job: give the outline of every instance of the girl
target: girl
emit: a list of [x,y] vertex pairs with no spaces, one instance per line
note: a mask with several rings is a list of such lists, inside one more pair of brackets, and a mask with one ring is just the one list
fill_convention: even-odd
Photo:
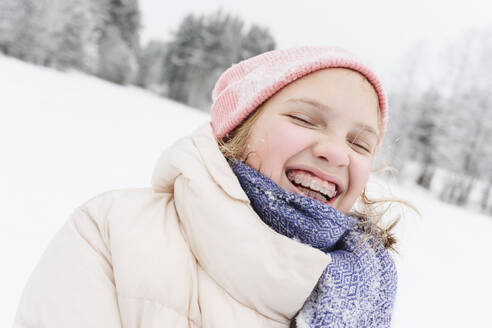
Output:
[[[220,327],[389,327],[396,289],[396,269],[387,249],[395,242],[389,233],[377,225],[364,192],[375,152],[384,134],[387,118],[386,99],[380,82],[374,73],[355,56],[339,48],[301,47],[269,52],[246,60],[229,68],[219,79],[214,90],[210,122],[164,152],[154,171],[151,188],[108,192],[96,197],[79,208],[52,241],[29,280],[20,303],[14,327]],[[353,211],[357,202],[369,210],[363,213]]]

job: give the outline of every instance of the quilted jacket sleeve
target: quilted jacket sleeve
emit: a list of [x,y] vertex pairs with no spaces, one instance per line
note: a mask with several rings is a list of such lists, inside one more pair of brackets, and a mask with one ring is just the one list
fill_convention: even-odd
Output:
[[80,207],[56,235],[41,258],[30,278],[24,290],[17,312],[13,328],[58,328],[99,327],[110,328],[121,327],[119,311],[117,301],[109,244],[109,233],[105,222],[94,217],[87,208]]

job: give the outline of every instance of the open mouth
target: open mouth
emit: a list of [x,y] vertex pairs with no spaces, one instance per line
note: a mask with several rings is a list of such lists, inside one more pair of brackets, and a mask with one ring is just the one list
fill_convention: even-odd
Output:
[[299,192],[301,194],[305,196],[330,205],[339,194],[339,189],[338,185],[332,182],[326,181],[319,178],[315,176],[310,173],[303,170],[289,170],[285,173],[288,179]]

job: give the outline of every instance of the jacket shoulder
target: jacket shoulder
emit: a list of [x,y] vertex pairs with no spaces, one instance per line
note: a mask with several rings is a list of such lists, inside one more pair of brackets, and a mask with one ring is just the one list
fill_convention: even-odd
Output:
[[93,197],[77,208],[71,218],[72,223],[81,229],[85,226],[89,225],[97,227],[100,236],[109,249],[111,247],[110,236],[139,224],[139,222],[145,221],[146,213],[156,212],[156,208],[165,208],[167,203],[172,202],[172,195],[164,193],[156,193],[150,188],[138,188],[133,189],[126,189],[106,191]]
[[[132,189],[111,191],[100,194],[83,205],[82,209],[87,212],[98,222],[100,234],[110,250],[110,259],[115,276],[115,281],[120,307],[124,309],[133,307],[135,302],[144,302],[179,310],[178,313],[187,313],[191,295],[195,295],[194,289],[197,287],[189,282],[194,280],[196,262],[182,233],[178,216],[174,203],[174,198],[172,194],[156,192],[150,189]],[[124,310],[121,314],[124,322],[127,314]]]
[[152,190],[152,188],[135,188],[133,189],[124,189],[107,191],[99,194],[90,199],[78,208],[98,221],[102,221],[114,218],[114,216],[124,213],[131,214],[156,205],[161,202],[166,202],[172,198],[172,195],[167,193],[158,193]]

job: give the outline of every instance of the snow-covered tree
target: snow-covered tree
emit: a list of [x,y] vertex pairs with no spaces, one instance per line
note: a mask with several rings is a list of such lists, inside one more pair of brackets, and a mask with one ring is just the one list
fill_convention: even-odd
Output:
[[10,54],[12,48],[19,36],[21,32],[22,22],[25,18],[26,14],[26,8],[22,2],[18,0],[2,0],[0,3],[0,51],[7,54]]
[[60,40],[56,57],[59,63],[63,67],[70,67],[82,70],[91,73],[95,73],[97,69],[99,39],[97,15],[95,15],[97,8],[92,0],[65,0],[60,14],[63,19],[63,23],[60,30]]
[[130,83],[136,75],[137,69],[136,55],[139,48],[140,13],[137,0],[3,0],[0,4],[0,51],[27,61],[42,65],[55,67],[60,69],[73,68],[96,74],[109,80],[119,83]]
[[479,178],[488,176],[492,162],[492,157],[488,137],[492,128],[491,112],[492,108],[492,99],[490,92],[492,85],[492,78],[489,73],[492,69],[492,62],[489,58],[490,51],[492,51],[492,31],[479,31],[473,30],[465,33],[463,37],[449,47],[447,52],[451,52],[445,62],[447,82],[443,77],[443,87],[447,88],[449,92],[448,114],[446,118],[446,126],[452,137],[448,139],[448,144],[452,145],[447,152],[448,156],[442,165],[456,174],[450,177],[442,191],[441,198],[447,201],[462,205],[467,204],[471,193]]
[[101,0],[100,6],[102,13],[102,20],[100,34],[98,75],[103,78],[116,83],[124,84],[128,84],[133,82],[137,76],[138,70],[137,54],[139,46],[140,14],[137,0]]
[[[200,16],[190,15],[186,16],[174,34],[172,40],[168,45],[165,63],[165,80],[168,87],[167,95],[171,98],[198,108],[208,109],[211,101],[211,92],[215,82],[221,73],[233,64],[245,58],[268,50],[272,50],[275,45],[272,38],[266,30],[256,27],[247,37],[243,31],[244,22],[240,19],[220,11],[207,15]],[[258,48],[252,47],[254,37],[258,43]],[[269,40],[264,42],[262,38]]]
[[390,123],[384,146],[390,145],[391,151],[387,153],[399,167],[404,166],[407,161],[418,161],[421,170],[415,180],[425,187],[430,187],[435,168],[445,169],[444,179],[439,181],[441,199],[445,201],[463,205],[468,203],[473,190],[479,187],[483,189],[482,206],[484,210],[491,206],[492,182],[490,167],[492,167],[492,146],[488,141],[492,136],[492,97],[490,93],[492,86],[492,61],[489,56],[492,51],[492,30],[472,30],[464,33],[462,37],[457,39],[443,47],[441,56],[428,51],[433,47],[422,43],[409,52],[399,67],[395,80],[389,83]]
[[481,184],[483,189],[481,190],[482,194],[480,202],[481,209],[485,212],[492,215],[492,141],[492,99],[488,92],[484,94],[487,96],[486,100],[481,103],[483,111],[482,119],[479,128],[482,142],[480,147],[477,147],[479,151],[477,158],[477,166],[479,177],[478,179]]
[[443,150],[441,146],[440,140],[447,137],[446,129],[442,126],[443,118],[445,114],[442,102],[443,100],[439,90],[434,87],[432,87],[423,94],[420,98],[414,109],[418,114],[415,124],[410,132],[410,136],[413,146],[412,152],[413,152],[412,158],[416,159],[421,165],[421,170],[416,183],[427,189],[430,189],[432,180],[436,169],[443,158]]
[[17,3],[22,7],[22,19],[17,21],[18,25],[14,35],[16,41],[11,43],[8,49],[8,54],[24,60],[38,64],[45,65],[50,64],[50,55],[56,47],[56,38],[50,39],[49,37],[52,26],[45,26],[49,15],[48,5],[46,0],[21,0]]
[[390,110],[388,130],[385,135],[382,152],[383,156],[390,165],[400,171],[404,170],[409,161],[416,161],[413,157],[416,151],[417,145],[412,137],[415,127],[420,116],[419,107],[421,92],[419,88],[422,71],[422,63],[428,55],[426,51],[427,47],[426,44],[418,43],[407,51],[406,55],[401,61],[394,73],[393,80],[388,83],[388,102]]
[[138,68],[134,51],[122,40],[120,32],[115,26],[107,26],[100,41],[99,50],[99,59],[98,76],[109,81],[120,84],[128,84],[134,81]]
[[120,32],[121,38],[127,45],[129,49],[137,50],[139,46],[139,33],[141,26],[141,16],[138,4],[138,0],[109,0],[109,4],[111,25],[115,25]]
[[259,26],[255,24],[253,24],[248,31],[244,37],[241,44],[241,51],[240,60],[244,59],[249,58],[258,54],[269,51],[275,48],[275,41],[267,29]]
[[140,86],[153,91],[159,94],[167,94],[166,85],[163,80],[164,70],[164,64],[167,48],[166,44],[160,41],[150,41],[145,48],[141,49],[138,55],[138,62],[139,69],[136,84]]

